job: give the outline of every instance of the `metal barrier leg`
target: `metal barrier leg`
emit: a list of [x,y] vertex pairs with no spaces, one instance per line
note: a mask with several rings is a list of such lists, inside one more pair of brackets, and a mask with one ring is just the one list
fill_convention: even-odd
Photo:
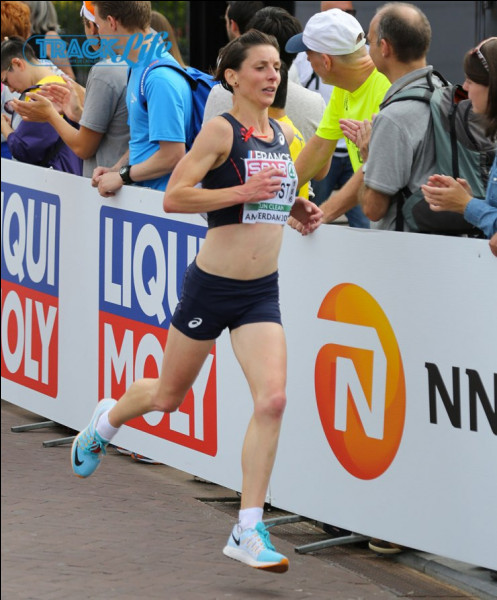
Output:
[[42,443],[43,447],[53,447],[68,444],[73,442],[76,436],[71,436],[69,437],[62,438],[46,441]]
[[[323,549],[334,546],[361,542],[370,539],[369,537],[353,533],[340,537],[329,539],[300,546],[294,548],[296,553],[303,554]],[[289,516],[277,517],[263,521],[266,526],[276,526],[300,522],[308,520],[301,516],[297,515],[287,515]]]
[[331,539],[313,543],[301,546],[295,547],[295,551],[300,554],[303,554],[314,551],[337,545],[341,545],[355,543],[363,541],[370,539],[370,538],[362,535],[356,534],[351,534],[346,536]]
[[[45,421],[43,422],[35,423],[16,426],[11,427],[11,431],[16,433],[21,432],[30,431],[40,429],[47,427],[57,426],[58,423],[51,421]],[[61,438],[47,441],[43,442],[43,447],[52,447],[72,443],[76,436],[71,436],[69,437]]]
[[305,519],[298,515],[289,515],[287,516],[277,517],[269,519],[263,521],[266,526],[274,526],[294,523],[303,521]]
[[39,429],[56,425],[55,421],[47,421],[43,422],[35,423],[11,427],[11,432],[21,432]]

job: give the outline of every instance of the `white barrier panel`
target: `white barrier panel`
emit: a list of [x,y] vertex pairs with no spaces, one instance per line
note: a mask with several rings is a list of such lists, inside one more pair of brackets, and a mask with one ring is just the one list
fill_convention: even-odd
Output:
[[[281,303],[288,344],[288,404],[268,498],[275,506],[361,533],[486,567],[497,569],[497,349],[497,259],[491,255],[487,241],[387,232],[365,231],[329,226],[304,239],[289,229],[285,233],[280,268]],[[125,187],[115,199],[103,200],[85,179],[2,159],[2,397],[37,414],[78,430],[86,425],[99,397],[118,397],[135,377],[156,375],[172,312],[177,302],[184,270],[200,247],[207,228],[201,216],[165,215],[162,210],[162,193]],[[235,490],[241,488],[240,451],[251,408],[250,394],[224,332],[180,410],[171,416],[153,412],[124,426],[114,442]],[[105,477],[105,465],[96,476]]]

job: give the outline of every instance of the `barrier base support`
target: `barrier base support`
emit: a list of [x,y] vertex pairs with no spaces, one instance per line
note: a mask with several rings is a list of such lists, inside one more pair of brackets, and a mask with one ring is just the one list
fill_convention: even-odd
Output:
[[53,426],[57,424],[53,421],[46,421],[42,422],[15,426],[11,427],[11,432],[22,432],[34,430]]
[[[11,427],[11,431],[16,433],[21,432],[30,431],[58,425],[55,421],[45,421],[43,422],[35,423],[16,426]],[[52,447],[72,443],[76,436],[67,437],[51,440],[46,441],[42,443],[43,447]]]
[[53,447],[68,444],[73,442],[76,436],[72,436],[68,437],[51,440],[49,440],[42,443],[43,447]]
[[361,535],[352,533],[352,534],[340,537],[317,542],[295,547],[295,553],[303,554],[319,550],[338,545],[350,544],[368,540],[370,538],[366,536]]
[[274,526],[294,523],[304,521],[305,519],[298,515],[286,515],[288,516],[277,517],[269,519],[263,521],[266,526]]
[[[334,546],[355,543],[365,541],[371,538],[359,534],[351,533],[351,534],[339,537],[329,539],[300,546],[294,548],[296,553],[303,554],[323,549]],[[305,521],[306,519],[298,515],[287,515],[289,516],[277,517],[263,521],[266,526],[274,526],[288,524]]]

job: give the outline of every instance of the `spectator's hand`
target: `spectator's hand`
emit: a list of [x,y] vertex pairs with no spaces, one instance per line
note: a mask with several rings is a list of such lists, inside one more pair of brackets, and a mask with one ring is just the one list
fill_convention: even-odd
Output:
[[107,173],[112,169],[105,167],[96,167],[93,172],[92,177],[91,183],[92,187],[98,187],[100,179],[103,174]]
[[372,128],[372,124],[376,115],[373,115],[371,120],[366,119],[362,121],[351,119],[340,119],[339,122],[341,129],[345,137],[354,143],[359,149],[363,162],[366,162],[369,150],[369,144]]
[[493,254],[497,257],[497,233],[494,233],[489,242],[490,249]]
[[266,200],[274,200],[277,195],[281,190],[281,183],[284,172],[274,167],[263,169],[249,178],[247,182],[240,187],[243,191],[242,202],[258,202]]
[[364,120],[359,127],[357,134],[357,138],[356,145],[358,147],[363,163],[367,161],[369,153],[369,144],[371,136],[372,128],[372,121]]
[[74,79],[70,77],[66,74],[62,72],[62,77],[65,81],[72,93],[74,93],[78,99],[81,106],[84,106],[84,101],[86,90],[87,89],[80,84]]
[[123,185],[122,177],[116,172],[110,171],[103,174],[99,177],[98,184],[98,190],[101,196],[106,198],[114,196],[116,192],[120,190]]
[[[437,174],[435,174],[429,177],[427,184],[434,187],[449,187],[453,181],[453,177]],[[465,190],[472,198],[474,196],[471,188],[469,184],[465,179],[461,178],[457,178],[456,180]]]
[[290,212],[289,223],[290,226],[298,231],[303,235],[306,235],[316,230],[322,222],[323,216],[322,210],[314,203],[302,197],[297,197],[293,206]]
[[431,209],[436,212],[447,211],[456,212],[462,214],[466,207],[472,196],[462,184],[450,176],[440,175],[432,175],[429,179],[427,184],[421,186],[422,191],[425,199],[429,204]]
[[29,102],[16,99],[12,100],[12,102],[14,109],[25,121],[36,122],[47,122],[54,108],[50,100],[37,93],[28,93],[27,96],[30,100]]
[[461,178],[457,178],[456,180],[465,190],[472,198],[474,195],[472,191],[471,187],[467,181],[465,179]]
[[71,97],[71,93],[66,84],[51,83],[50,84],[46,84],[39,89],[39,94],[52,102],[52,103],[59,114],[65,113],[65,107]]
[[39,93],[49,99],[55,106],[59,113],[64,113],[72,122],[79,122],[81,117],[83,108],[76,86],[80,85],[65,77],[66,84],[58,83],[52,83],[43,85],[40,89]]
[[353,119],[340,119],[339,124],[342,131],[343,135],[353,143],[356,143],[357,136],[357,132],[361,121]]
[[11,117],[5,114],[1,114],[1,133],[7,140],[7,138],[13,131],[12,127],[11,126]]

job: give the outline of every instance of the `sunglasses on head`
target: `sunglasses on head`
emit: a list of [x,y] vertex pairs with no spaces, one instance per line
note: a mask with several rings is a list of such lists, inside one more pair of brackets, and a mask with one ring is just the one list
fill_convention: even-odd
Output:
[[497,40],[497,37],[491,37],[484,40],[477,46],[472,50],[471,49],[471,54],[476,54],[482,65],[487,72],[489,72],[489,66],[487,61],[484,55],[482,54],[481,49],[485,43],[486,44],[489,41],[493,40]]

